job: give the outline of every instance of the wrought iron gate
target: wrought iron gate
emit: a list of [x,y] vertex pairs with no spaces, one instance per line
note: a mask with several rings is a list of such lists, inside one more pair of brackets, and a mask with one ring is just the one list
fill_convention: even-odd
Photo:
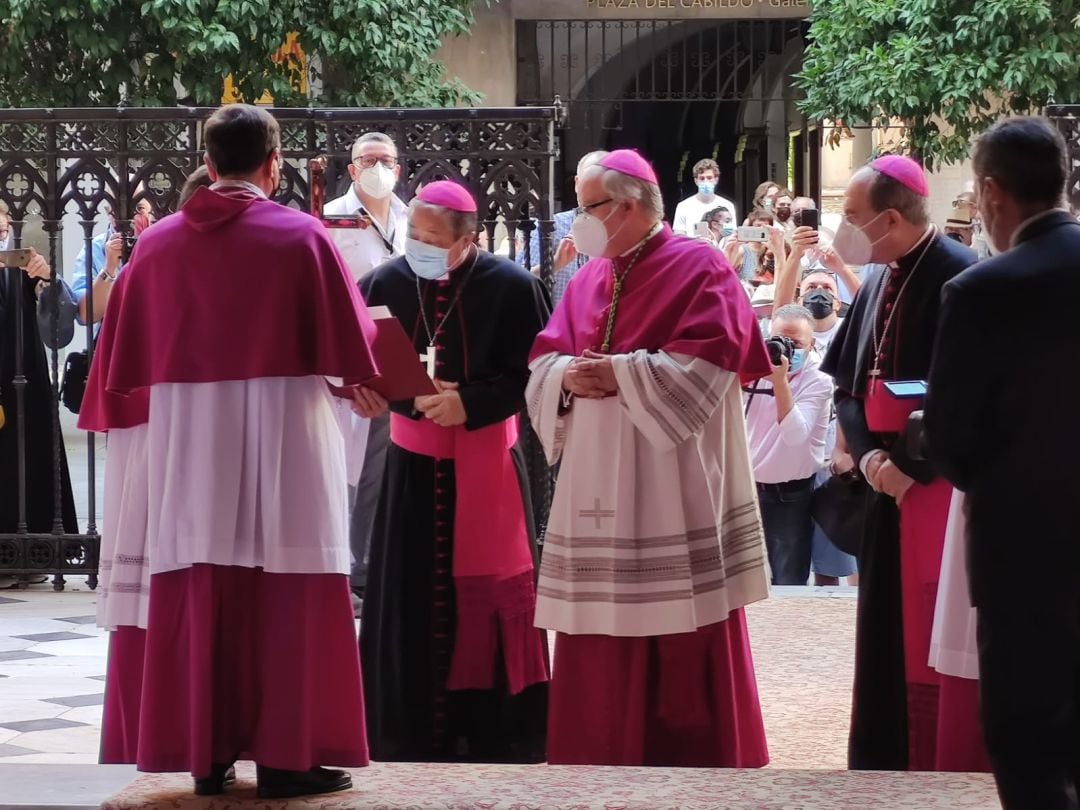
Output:
[[[278,201],[307,211],[310,191],[309,160],[325,156],[328,193],[343,189],[352,143],[363,132],[382,131],[394,138],[403,167],[400,195],[408,200],[420,184],[436,179],[457,178],[470,187],[480,204],[482,227],[493,241],[497,228],[508,232],[510,256],[527,267],[539,264],[544,278],[551,276],[551,204],[557,107],[449,109],[270,109],[280,123],[285,164]],[[201,130],[213,108],[123,109],[0,109],[0,200],[9,208],[14,247],[27,243],[28,231],[39,225],[54,276],[63,273],[61,245],[65,218],[76,217],[87,259],[84,267],[68,270],[83,273],[92,281],[91,240],[113,211],[116,231],[129,233],[136,204],[147,199],[158,217],[172,212],[185,179],[202,161]],[[0,525],[0,574],[29,575],[52,574],[55,589],[64,587],[64,574],[88,574],[91,587],[96,587],[99,545],[93,435],[88,436],[86,522],[80,534],[64,534],[58,497],[51,531],[28,532],[25,518],[13,526]],[[2,480],[0,487],[18,487],[21,515],[26,511],[25,454],[47,452],[53,454],[54,492],[60,492],[62,439],[58,395],[60,352],[52,349],[52,447],[27,447],[21,403],[7,403],[7,425],[0,430],[17,432],[19,480]],[[534,438],[525,442],[538,524],[542,532],[551,498],[551,475]],[[20,350],[13,379],[15,390],[26,385]],[[529,236],[539,228],[540,256],[531,256]],[[92,354],[93,326],[86,325],[86,341]],[[87,308],[92,311],[92,284],[88,283]],[[518,257],[519,236],[526,254]],[[6,477],[9,459],[0,459]],[[33,318],[19,307],[19,317]]]
[[593,115],[582,115],[583,126],[619,127],[623,105],[633,102],[747,101],[772,99],[773,75],[760,82],[759,72],[770,56],[783,54],[795,42],[801,51],[808,24],[800,20],[557,20],[517,22],[519,104],[544,104],[559,96],[576,116],[575,108],[607,108],[607,115],[598,121]]
[[663,195],[671,207],[692,188],[691,167],[698,157],[712,155],[721,164],[721,194],[745,202],[758,182],[771,178],[764,123],[742,125],[749,118],[761,119],[775,104],[785,109],[798,92],[789,79],[803,53],[808,24],[804,19],[731,19],[523,20],[516,23],[518,104],[545,104],[558,97],[567,107],[567,124],[560,134],[566,162],[557,181],[556,195],[569,200],[572,185],[573,162],[590,149],[632,146],[646,150],[661,176]]

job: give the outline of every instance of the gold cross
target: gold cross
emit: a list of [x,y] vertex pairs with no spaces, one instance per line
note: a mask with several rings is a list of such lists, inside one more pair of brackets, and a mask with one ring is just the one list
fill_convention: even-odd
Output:
[[600,501],[597,497],[594,501],[594,508],[591,510],[583,510],[579,512],[579,517],[586,518],[595,518],[595,529],[601,529],[601,520],[613,518],[615,515],[615,510],[601,509],[600,505]]

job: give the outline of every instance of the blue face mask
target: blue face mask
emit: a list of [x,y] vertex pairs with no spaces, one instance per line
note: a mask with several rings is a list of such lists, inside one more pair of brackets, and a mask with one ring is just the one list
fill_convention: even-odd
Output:
[[790,360],[788,371],[789,374],[795,374],[803,368],[809,350],[805,349],[795,349]]
[[711,181],[701,181],[697,183],[698,191],[705,196],[712,196],[715,191],[716,183]]
[[446,275],[449,271],[448,261],[449,249],[430,245],[409,237],[406,241],[405,256],[410,268],[418,277],[430,280],[436,280]]
[[728,237],[732,236],[734,232],[734,228],[730,225],[723,225],[722,228],[722,234],[724,237]]

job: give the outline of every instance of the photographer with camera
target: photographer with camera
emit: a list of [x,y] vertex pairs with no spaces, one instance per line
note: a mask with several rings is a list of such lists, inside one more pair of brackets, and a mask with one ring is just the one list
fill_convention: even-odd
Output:
[[[85,244],[76,256],[71,269],[70,295],[77,305],[79,323],[99,323],[106,312],[113,285],[124,262],[130,254],[139,235],[154,223],[155,219],[150,201],[144,197],[136,201],[131,234],[125,235],[116,229],[115,213],[108,203],[106,209],[109,222],[104,233],[92,238],[90,242],[90,271],[88,275],[86,248]],[[93,286],[93,313],[87,311],[87,288]],[[137,196],[144,193],[141,183],[134,192]]]
[[768,381],[761,381],[748,391],[746,398],[746,417],[749,444],[765,534],[773,585],[805,585],[809,579],[813,528],[810,505],[817,473],[824,466],[826,439],[829,423],[833,381],[820,370],[818,355],[814,352],[813,317],[804,307],[789,305],[776,310],[772,320],[771,336],[766,343],[773,369]]
[[[793,236],[791,253],[776,283],[776,302],[779,307],[790,304],[795,294],[814,319],[814,343],[820,355],[824,356],[844,320],[840,317],[841,305],[837,270],[854,275],[830,248],[819,249],[818,214],[817,208],[801,206],[796,209],[794,216],[798,224]],[[816,522],[812,540],[812,565],[815,586],[836,586],[843,576],[853,585],[858,567],[852,555],[841,550]],[[836,453],[838,430],[835,408],[831,408],[824,460],[831,466],[833,461],[847,460],[847,453]],[[797,282],[803,266],[812,254],[833,270],[820,265],[802,273],[802,282]],[[817,487],[826,486],[830,474],[823,469],[818,475]],[[811,203],[807,198],[799,198],[796,202]]]
[[85,260],[82,253],[77,257],[74,268],[74,282],[71,288],[72,293],[78,305],[78,321],[84,324],[88,322],[97,323],[104,317],[115,281],[122,263],[122,256],[125,251],[124,237],[120,232],[112,231],[103,243],[104,262],[100,270],[96,270],[93,279],[93,313],[88,313],[87,302],[87,284],[85,270]]

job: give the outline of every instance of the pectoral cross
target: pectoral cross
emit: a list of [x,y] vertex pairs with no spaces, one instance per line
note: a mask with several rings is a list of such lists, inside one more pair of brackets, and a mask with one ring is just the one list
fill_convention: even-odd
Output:
[[426,370],[429,377],[434,381],[436,372],[436,350],[433,345],[429,345],[426,351],[418,356],[421,362],[426,365]]

